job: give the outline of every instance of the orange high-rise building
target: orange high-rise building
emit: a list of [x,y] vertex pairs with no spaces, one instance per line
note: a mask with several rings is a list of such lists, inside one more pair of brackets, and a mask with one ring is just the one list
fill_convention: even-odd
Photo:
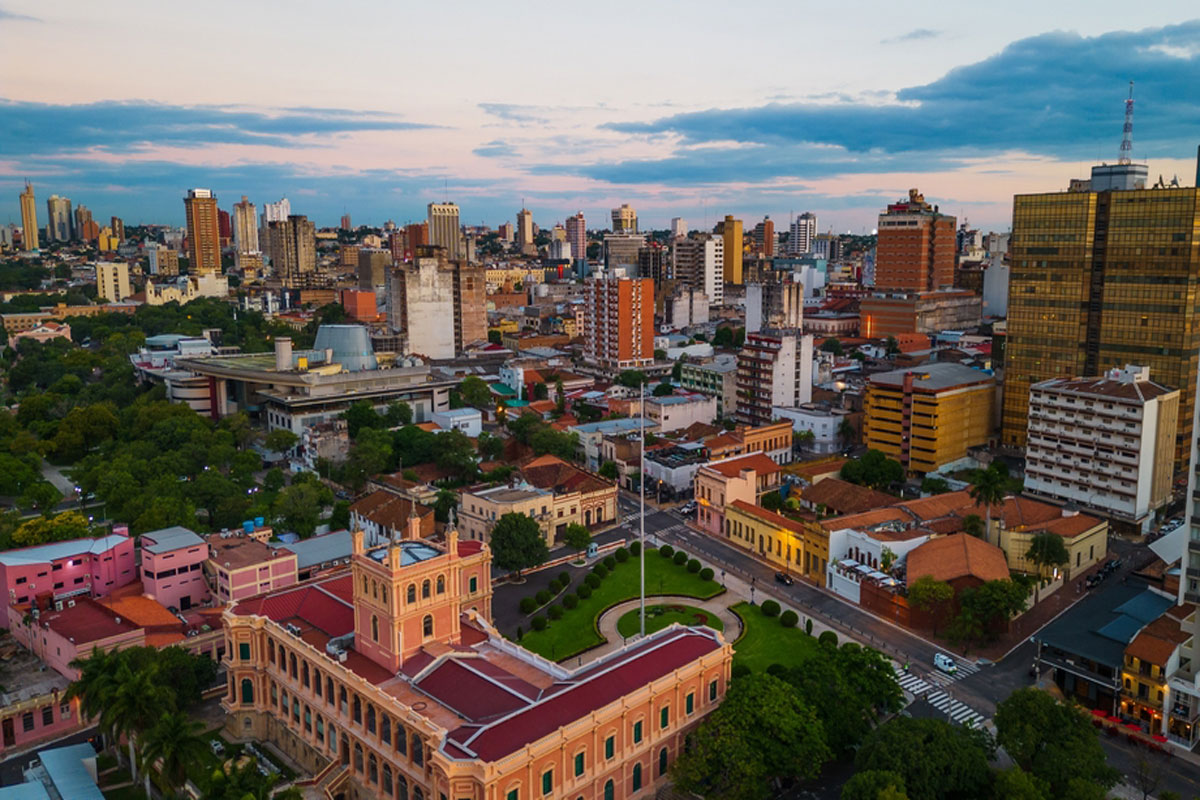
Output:
[[888,205],[886,213],[879,215],[875,283],[876,289],[882,291],[927,292],[953,286],[956,248],[956,217],[939,214],[936,208],[929,205],[916,189],[911,189],[908,200]]
[[585,322],[585,359],[603,368],[619,371],[649,365],[653,362],[654,318],[654,284],[651,278],[636,279],[609,277],[588,279],[585,284],[584,318]]
[[210,190],[198,188],[190,190],[184,200],[186,217],[189,263],[189,273],[193,275],[208,274],[217,274],[221,272],[221,241],[218,217],[217,199]]

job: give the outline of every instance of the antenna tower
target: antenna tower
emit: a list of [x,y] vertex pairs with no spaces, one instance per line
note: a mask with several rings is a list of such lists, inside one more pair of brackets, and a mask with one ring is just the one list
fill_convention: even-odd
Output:
[[1131,164],[1132,148],[1133,113],[1134,104],[1133,93],[1133,81],[1131,80],[1129,84],[1129,95],[1125,103],[1125,112],[1123,134],[1119,152],[1118,164],[1125,165]]

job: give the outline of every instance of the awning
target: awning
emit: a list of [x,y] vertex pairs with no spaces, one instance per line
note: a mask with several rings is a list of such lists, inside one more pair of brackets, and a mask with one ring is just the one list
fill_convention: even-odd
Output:
[[1102,718],[1107,716],[1107,712],[1103,709],[1096,708],[1091,711],[1092,715],[1098,717]]
[[1152,738],[1159,743],[1166,743],[1168,740],[1166,736],[1159,734],[1155,734]]

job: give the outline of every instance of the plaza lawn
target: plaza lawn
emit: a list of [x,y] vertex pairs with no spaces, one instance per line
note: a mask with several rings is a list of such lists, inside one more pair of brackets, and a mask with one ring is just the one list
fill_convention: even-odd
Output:
[[[607,575],[589,598],[581,599],[577,608],[566,611],[560,620],[551,621],[544,631],[533,631],[528,623],[521,627],[526,631],[520,645],[531,651],[554,661],[566,659],[604,642],[597,628],[598,617],[605,609],[639,596],[639,558],[632,557],[624,563],[618,562],[614,570]],[[723,587],[714,580],[704,580],[651,549],[645,556],[647,594],[686,596],[707,599],[723,592]],[[574,592],[582,583],[587,572],[573,571],[569,592]]]
[[805,633],[802,627],[786,628],[781,625],[778,617],[770,618],[764,616],[759,606],[743,602],[730,607],[743,621],[744,633],[734,643],[734,665],[744,665],[757,674],[765,671],[771,664],[778,663],[788,667],[796,666],[809,658],[818,646],[817,639]]
[[[693,606],[665,605],[647,605],[646,634],[654,633],[677,622],[685,626],[705,625],[718,631],[723,631],[723,623],[716,615]],[[626,637],[632,636],[640,632],[639,609],[634,609],[622,615],[617,624],[618,633]]]

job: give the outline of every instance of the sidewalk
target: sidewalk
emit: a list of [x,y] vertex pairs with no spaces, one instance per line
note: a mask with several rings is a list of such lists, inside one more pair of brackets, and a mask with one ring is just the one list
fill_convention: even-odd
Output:
[[[658,605],[683,605],[698,608],[719,618],[723,624],[725,641],[732,642],[741,635],[741,623],[737,615],[727,609],[731,604],[728,591],[713,598],[701,601],[696,598],[681,596],[647,596],[646,601],[647,607]],[[636,635],[626,639],[618,632],[617,625],[620,618],[626,613],[639,607],[640,599],[634,599],[619,604],[605,611],[598,620],[598,627],[601,634],[607,641],[603,644],[593,648],[582,655],[584,661],[592,661],[619,650],[627,644],[638,639]]]

